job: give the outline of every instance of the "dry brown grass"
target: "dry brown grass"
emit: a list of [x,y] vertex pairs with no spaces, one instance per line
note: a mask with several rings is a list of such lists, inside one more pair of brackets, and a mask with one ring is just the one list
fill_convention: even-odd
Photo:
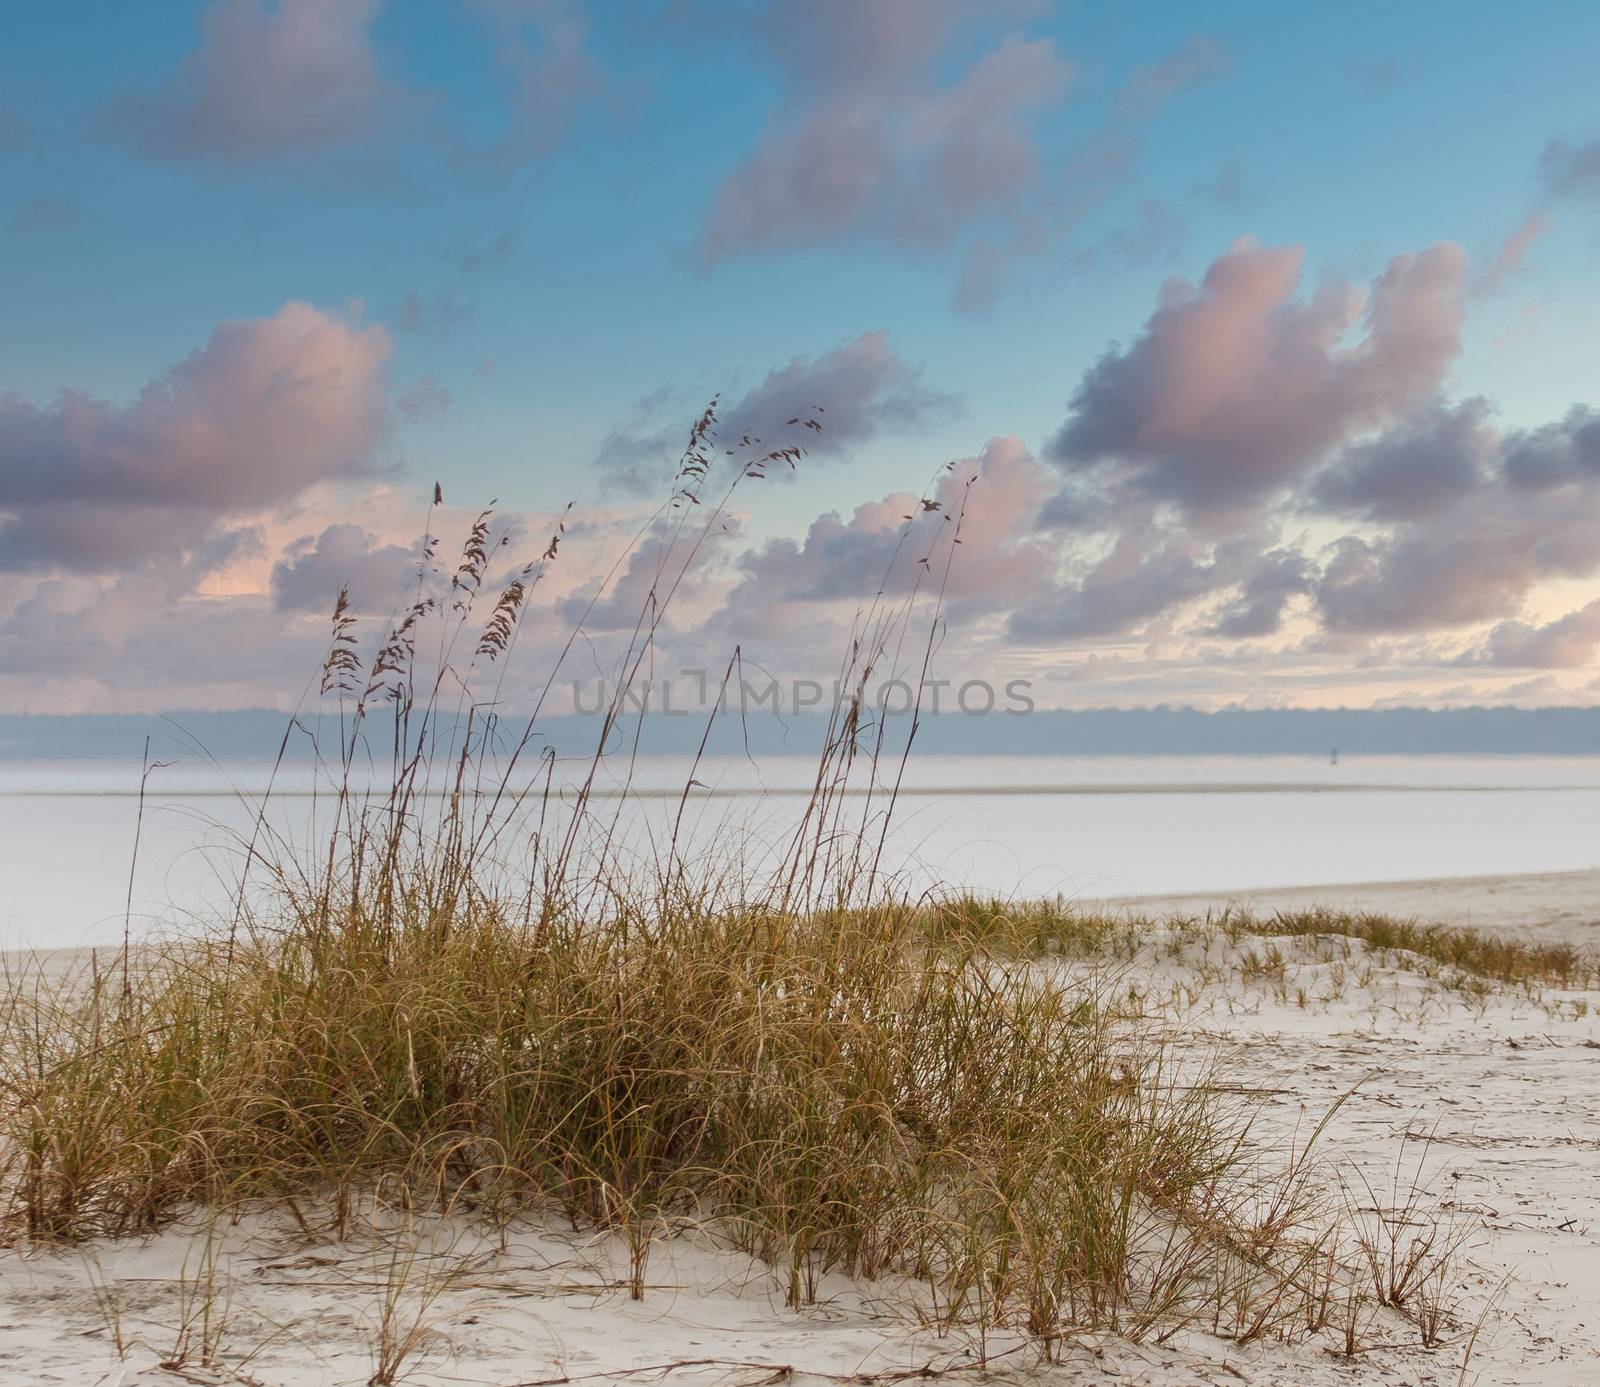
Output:
[[[619,1233],[629,1245],[633,1294],[643,1296],[651,1245],[683,1218],[714,1229],[773,1266],[791,1305],[808,1303],[828,1269],[892,1281],[934,1325],[1021,1326],[1045,1353],[1088,1326],[1161,1337],[1193,1323],[1241,1339],[1324,1334],[1334,1290],[1365,1274],[1345,1253],[1337,1209],[1318,1200],[1309,1152],[1259,1149],[1240,1099],[1202,1081],[1206,1063],[1095,976],[1029,966],[1039,954],[1113,955],[1137,936],[1127,925],[1050,906],[898,902],[883,871],[885,837],[909,743],[894,747],[863,696],[875,672],[929,659],[966,504],[914,508],[895,557],[913,576],[864,604],[839,672],[849,696],[837,707],[794,833],[761,870],[706,871],[677,819],[654,859],[624,867],[617,851],[621,796],[604,812],[594,786],[666,611],[742,484],[801,456],[796,445],[741,439],[721,499],[705,497],[723,452],[711,409],[694,425],[670,500],[638,536],[657,556],[648,598],[616,654],[617,681],[588,773],[568,798],[554,794],[536,723],[576,633],[531,692],[521,730],[504,728],[500,682],[535,590],[562,543],[564,521],[538,561],[497,576],[492,512],[477,517],[453,573],[439,570],[431,512],[414,594],[364,660],[346,595],[337,602],[322,684],[324,723],[302,714],[328,782],[324,841],[299,848],[273,823],[270,796],[254,808],[233,915],[218,930],[156,944],[66,980],[24,968],[0,992],[0,1226],[10,1238],[55,1241],[145,1232],[199,1205],[217,1212],[264,1200],[347,1234],[363,1204],[472,1211],[498,1222],[532,1211]],[[375,1335],[374,1381],[392,1380],[426,1337],[395,1291]],[[179,1346],[192,1357],[215,1352],[208,1319]],[[473,614],[485,586],[498,593],[485,620]],[[418,668],[422,633],[438,664]],[[390,748],[369,784],[373,745]]]

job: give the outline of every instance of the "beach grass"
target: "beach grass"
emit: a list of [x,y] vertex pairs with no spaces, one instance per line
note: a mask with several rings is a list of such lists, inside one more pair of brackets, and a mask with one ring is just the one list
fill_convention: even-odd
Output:
[[[770,1265],[789,1306],[808,1306],[832,1272],[881,1283],[909,1314],[940,1330],[1011,1328],[1050,1358],[1066,1338],[1092,1328],[1161,1339],[1192,1326],[1238,1341],[1333,1336],[1368,1273],[1359,1233],[1332,1197],[1313,1148],[1322,1126],[1291,1146],[1255,1139],[1248,1097],[1211,1081],[1208,1050],[1124,988],[1117,968],[1040,966],[1046,954],[1112,964],[1138,943],[1136,926],[1055,904],[903,897],[883,855],[909,742],[893,747],[864,695],[870,678],[930,659],[967,497],[911,507],[893,573],[857,615],[812,790],[784,841],[747,854],[688,839],[683,804],[650,858],[623,855],[617,829],[625,796],[592,793],[619,738],[627,761],[629,692],[649,663],[666,610],[721,525],[737,487],[801,456],[798,445],[743,439],[720,500],[703,495],[720,457],[713,408],[693,428],[670,500],[634,541],[651,577],[637,620],[611,647],[616,684],[587,773],[559,794],[536,721],[583,624],[521,697],[532,712],[507,730],[502,684],[535,590],[563,544],[564,521],[534,563],[498,572],[491,512],[477,517],[453,569],[439,565],[431,513],[415,591],[364,654],[347,595],[340,593],[314,701],[284,734],[308,736],[327,787],[321,840],[296,844],[273,823],[271,793],[253,806],[231,916],[179,936],[135,942],[72,973],[18,964],[0,988],[0,1233],[36,1245],[143,1234],[201,1210],[210,1219],[264,1206],[288,1213],[310,1237],[356,1235],[361,1208],[460,1213],[491,1223],[551,1217],[622,1240],[631,1296],[643,1297],[653,1248],[690,1225]],[[375,1381],[393,1380],[415,1336],[390,1314],[375,1346]],[[1511,970],[1511,956],[1453,941],[1453,958]],[[1397,925],[1392,948],[1446,947]],[[1435,1258],[1415,1278],[1440,1280]]]

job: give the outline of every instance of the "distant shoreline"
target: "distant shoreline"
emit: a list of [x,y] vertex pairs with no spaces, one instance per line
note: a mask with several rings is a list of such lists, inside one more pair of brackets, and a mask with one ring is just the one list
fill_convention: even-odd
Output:
[[[1265,782],[1178,782],[991,785],[902,785],[896,792],[887,787],[844,787],[831,791],[832,796],[847,799],[896,797],[900,799],[1080,796],[1403,793],[1408,794],[1590,793],[1600,791],[1600,783],[1514,785],[1464,784]],[[699,786],[687,791],[690,801],[745,799],[808,799],[814,792],[810,786],[723,788]],[[0,789],[0,798],[45,798],[138,799],[141,791],[136,787]],[[589,789],[589,800],[677,800],[685,796],[683,788],[629,788],[625,790]],[[214,798],[235,799],[249,790],[185,788],[164,790],[157,784],[145,792],[151,802]],[[275,787],[271,793],[274,800],[327,798],[330,791]],[[450,799],[451,792],[440,790],[411,797],[425,799]],[[491,786],[475,793],[492,799],[500,787]],[[576,787],[557,787],[555,795],[576,794]]]
[[[1272,709],[1148,707],[1124,709],[1039,710],[1026,714],[921,714],[914,752],[969,755],[1174,756],[1237,755],[1247,756],[1506,755],[1600,756],[1600,707],[1509,708]],[[0,759],[139,759],[149,736],[153,753],[203,750],[221,759],[274,758],[282,746],[287,714],[257,709],[232,712],[185,712],[166,714],[0,715]],[[815,713],[777,715],[767,707],[720,712],[710,731],[709,754],[812,754],[824,741],[828,719]],[[707,709],[679,715],[647,713],[638,752],[642,755],[693,754],[707,730]],[[534,744],[587,755],[597,742],[599,719],[568,715],[540,719]],[[910,717],[890,715],[885,738],[898,752],[910,730]],[[508,748],[526,724],[508,712],[500,722]],[[632,716],[615,745],[632,750]],[[286,747],[291,755],[305,750],[305,739],[297,734]],[[447,739],[452,729],[447,721],[436,730]]]

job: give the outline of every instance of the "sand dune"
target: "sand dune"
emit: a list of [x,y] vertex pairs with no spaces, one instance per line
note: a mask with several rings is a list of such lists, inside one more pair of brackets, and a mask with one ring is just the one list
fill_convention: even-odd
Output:
[[[528,1220],[498,1234],[464,1222],[420,1221],[406,1232],[422,1246],[401,1311],[426,1324],[412,1382],[507,1387],[566,1383],[755,1384],[894,1383],[921,1378],[1074,1384],[1121,1382],[1166,1387],[1242,1382],[1264,1387],[1333,1387],[1354,1381],[1435,1387],[1591,1384],[1600,1380],[1600,1320],[1593,1303],[1600,1253],[1600,992],[1496,987],[1481,995],[1458,991],[1404,957],[1340,953],[1323,943],[1243,938],[1231,950],[1283,948],[1289,961],[1274,978],[1235,971],[1182,1011],[1184,1031],[1219,1055],[1224,1080],[1259,1097],[1256,1133],[1268,1153],[1302,1140],[1342,1095],[1351,1094],[1321,1138],[1328,1176],[1403,1229],[1407,1205],[1460,1231],[1464,1248],[1448,1289],[1455,1311],[1443,1343],[1425,1350],[1403,1318],[1355,1363],[1320,1344],[1236,1343],[1193,1327],[1158,1345],[1101,1333],[1068,1337],[1059,1364],[1040,1365],[1022,1339],[936,1337],[907,1317],[890,1286],[831,1277],[817,1306],[790,1312],[770,1271],[689,1227],[658,1244],[642,1304],[623,1290],[626,1251],[614,1241]],[[392,1261],[382,1228],[369,1240],[312,1239],[281,1212],[263,1212],[209,1231],[197,1223],[114,1245],[0,1252],[0,1384],[95,1384],[146,1387],[177,1381],[305,1387],[364,1382]],[[1232,900],[1260,911],[1318,903],[1383,911],[1548,939],[1600,940],[1600,871],[1539,876],[1353,885],[1123,902],[1143,910],[1194,914]],[[227,1285],[220,1368],[161,1369],[194,1295],[208,1238],[219,1244]],[[1179,955],[1151,948],[1124,975],[1156,990],[1183,976]]]
[[1197,915],[1235,905],[1260,913],[1323,906],[1393,915],[1427,922],[1474,928],[1522,938],[1600,947],[1600,873],[1599,869],[1570,872],[1466,877],[1252,889],[1223,892],[1122,897],[1092,903],[1156,915]]

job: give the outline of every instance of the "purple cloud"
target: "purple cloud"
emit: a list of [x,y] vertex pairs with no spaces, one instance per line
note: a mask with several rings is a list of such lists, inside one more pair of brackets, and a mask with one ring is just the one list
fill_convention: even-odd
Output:
[[378,133],[404,105],[404,92],[381,74],[368,32],[383,0],[217,0],[201,16],[201,40],[160,88],[150,94],[124,94],[107,111],[107,125],[148,156],[170,161],[241,165],[314,155],[357,145]]
[[1489,423],[1489,402],[1475,397],[1455,405],[1432,402],[1377,437],[1347,447],[1311,481],[1307,508],[1377,521],[1408,521],[1443,510],[1475,491],[1485,481],[1499,442]]
[[[1459,347],[1465,258],[1459,247],[1445,244],[1394,259],[1366,296],[1352,285],[1330,285],[1297,300],[1303,255],[1296,247],[1263,248],[1244,241],[1211,264],[1200,286],[1175,278],[1164,286],[1159,306],[1131,347],[1110,349],[1087,373],[1073,395],[1069,418],[1049,444],[1047,454],[1069,474],[1092,473],[1116,487],[1179,503],[1192,512],[1218,511],[1263,501],[1293,483],[1334,445],[1397,417],[1432,396]],[[1360,322],[1367,335],[1351,346],[1343,339]]]
[[1039,164],[1032,125],[1065,94],[1071,69],[1049,41],[1010,33],[948,79],[939,70],[945,49],[967,25],[1005,17],[991,7],[931,0],[885,0],[869,6],[850,0],[778,0],[764,12],[759,29],[763,53],[786,77],[787,96],[755,150],[720,186],[699,236],[698,254],[707,265],[736,254],[803,247],[845,232],[918,245],[948,244],[970,218],[1005,206],[1034,182]]
[[1493,628],[1483,644],[1466,662],[1485,663],[1503,667],[1553,669],[1582,667],[1592,663],[1600,646],[1600,599],[1544,625],[1534,625],[1518,620],[1503,622]]
[[[922,370],[895,353],[885,332],[871,330],[814,358],[798,357],[768,373],[764,380],[720,411],[719,437],[732,442],[747,434],[776,441],[787,420],[821,407],[822,430],[795,437],[791,429],[781,441],[801,443],[814,458],[834,458],[886,432],[918,432],[950,414],[956,405],[952,397],[925,385]],[[602,445],[596,464],[609,483],[641,492],[660,486],[682,447],[682,428],[677,424],[613,430]],[[668,400],[663,392],[643,403],[642,413],[648,420],[657,417]]]
[[306,535],[290,543],[271,569],[270,586],[275,609],[286,612],[324,612],[331,609],[338,590],[348,588],[353,611],[364,613],[391,611],[416,580],[421,546],[380,545],[373,535],[354,523],[334,523],[315,536]]
[[229,322],[217,328],[206,345],[146,387],[134,403],[119,406],[67,389],[52,406],[40,407],[17,395],[0,397],[0,566],[11,568],[67,566],[79,571],[110,571],[153,555],[190,551],[206,538],[217,521],[286,502],[317,482],[358,476],[371,471],[385,424],[387,393],[384,368],[390,349],[389,336],[379,327],[357,327],[303,303],[289,303],[270,318]]

